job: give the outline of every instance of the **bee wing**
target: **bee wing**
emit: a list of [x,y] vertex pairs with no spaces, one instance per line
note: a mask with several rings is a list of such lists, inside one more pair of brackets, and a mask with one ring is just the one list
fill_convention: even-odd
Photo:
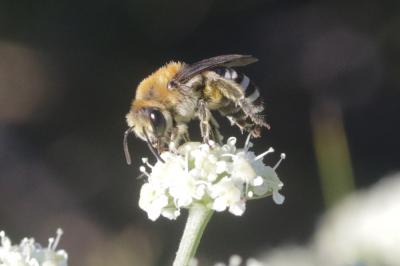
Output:
[[194,63],[190,65],[185,65],[174,77],[171,82],[176,82],[174,83],[180,84],[184,83],[188,81],[196,75],[204,71],[217,67],[222,66],[226,67],[243,66],[256,62],[258,59],[250,55],[243,55],[233,54],[231,55],[226,55],[218,56],[202,60],[198,62]]

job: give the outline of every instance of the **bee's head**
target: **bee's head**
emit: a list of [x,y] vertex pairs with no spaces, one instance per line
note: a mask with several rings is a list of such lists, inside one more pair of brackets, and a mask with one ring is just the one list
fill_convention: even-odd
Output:
[[[170,139],[170,134],[172,127],[172,117],[169,111],[158,107],[142,107],[140,108],[132,108],[130,112],[126,116],[126,118],[129,128],[125,133],[126,137],[130,132],[134,132],[136,136],[147,142],[159,152],[163,151],[168,144]],[[126,139],[124,142],[126,143]]]

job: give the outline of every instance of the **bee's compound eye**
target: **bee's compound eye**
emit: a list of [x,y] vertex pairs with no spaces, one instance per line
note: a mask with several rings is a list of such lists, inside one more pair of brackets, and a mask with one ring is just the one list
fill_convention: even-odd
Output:
[[150,109],[149,116],[153,127],[154,133],[154,134],[158,136],[162,136],[164,133],[166,126],[166,121],[164,116],[160,111],[156,109],[152,109],[151,111]]

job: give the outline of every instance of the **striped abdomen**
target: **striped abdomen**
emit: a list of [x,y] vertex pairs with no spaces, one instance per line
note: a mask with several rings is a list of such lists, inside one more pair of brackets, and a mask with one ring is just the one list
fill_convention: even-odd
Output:
[[214,69],[213,71],[225,79],[231,80],[238,84],[243,92],[245,97],[237,102],[230,101],[223,107],[218,110],[231,121],[231,123],[237,125],[241,129],[252,133],[253,136],[259,136],[261,127],[265,127],[269,128],[269,125],[265,121],[262,113],[264,109],[263,102],[257,87],[247,76],[232,69],[223,67]]

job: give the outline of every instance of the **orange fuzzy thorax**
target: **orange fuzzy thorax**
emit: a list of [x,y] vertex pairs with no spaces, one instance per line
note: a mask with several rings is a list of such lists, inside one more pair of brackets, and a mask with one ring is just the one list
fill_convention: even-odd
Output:
[[179,62],[171,62],[166,65],[160,68],[142,81],[139,85],[136,91],[136,96],[132,106],[134,110],[137,110],[149,106],[154,107],[169,106],[177,104],[179,100],[179,93],[176,91],[172,91],[167,88],[168,83],[175,75],[181,68],[183,64]]

